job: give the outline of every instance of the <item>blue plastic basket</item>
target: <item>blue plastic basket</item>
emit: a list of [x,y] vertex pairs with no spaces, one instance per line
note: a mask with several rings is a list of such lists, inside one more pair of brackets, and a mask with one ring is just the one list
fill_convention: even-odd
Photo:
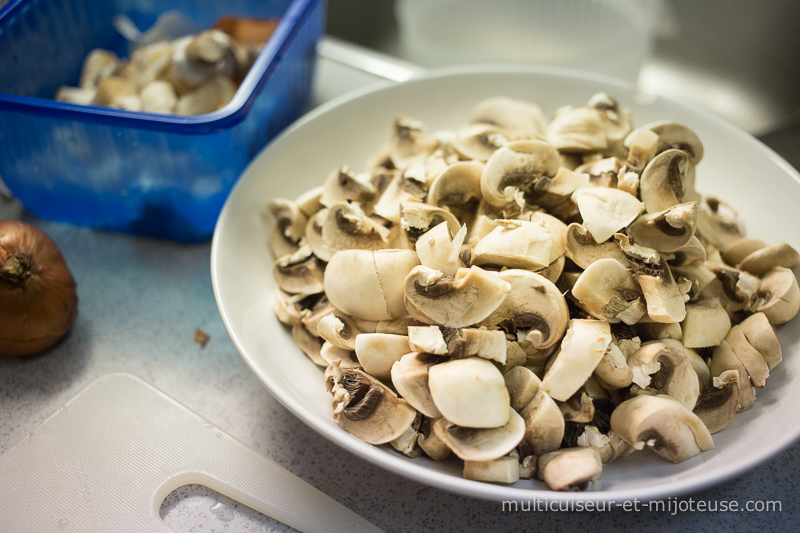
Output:
[[[316,60],[315,46],[323,31],[325,0],[13,0],[0,10],[0,176],[26,208],[41,218],[115,231],[194,242],[208,239],[230,189],[253,156],[271,139],[301,114],[307,104]],[[110,20],[119,13],[127,14],[140,27],[149,27],[163,11],[178,10],[201,27],[208,27],[223,14],[283,18],[231,101],[220,110],[197,117],[161,115],[57,102],[51,99],[60,85],[76,85],[84,57],[92,48],[107,48],[125,56],[125,41],[114,29]]]

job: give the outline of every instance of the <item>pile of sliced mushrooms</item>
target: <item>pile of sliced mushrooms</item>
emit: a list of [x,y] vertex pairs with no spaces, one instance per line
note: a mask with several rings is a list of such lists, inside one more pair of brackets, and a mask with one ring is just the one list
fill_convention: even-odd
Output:
[[228,103],[236,92],[236,81],[244,78],[262,47],[239,45],[230,35],[219,29],[210,30],[172,40],[165,40],[136,48],[128,59],[120,59],[114,52],[102,49],[94,49],[87,55],[82,66],[78,87],[63,86],[58,89],[54,100],[65,102],[163,114],[198,115],[215,111]]
[[294,200],[274,199],[267,206],[276,221],[271,237],[278,294],[273,305],[278,318],[290,327],[295,343],[324,373],[324,384],[332,395],[333,417],[344,429],[370,444],[389,444],[407,456],[445,460],[452,454],[463,460],[463,476],[469,479],[506,484],[537,477],[554,490],[582,490],[599,478],[605,463],[645,449],[677,464],[715,446],[711,435],[725,428],[737,414],[750,408],[782,354],[773,326],[789,321],[800,309],[800,291],[792,268],[800,263],[800,256],[790,245],[745,237],[734,210],[717,198],[695,192],[695,170],[703,156],[703,144],[688,126],[666,120],[633,128],[630,113],[608,94],[598,92],[584,105],[560,107],[548,122],[536,104],[498,96],[478,103],[461,130],[428,132],[420,121],[403,115],[395,118],[384,149],[363,173],[336,167],[322,185]]

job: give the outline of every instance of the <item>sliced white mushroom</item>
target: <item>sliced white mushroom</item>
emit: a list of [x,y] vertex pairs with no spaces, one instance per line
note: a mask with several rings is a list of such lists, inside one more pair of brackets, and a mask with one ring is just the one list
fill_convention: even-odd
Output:
[[566,255],[582,269],[588,268],[591,264],[600,259],[610,258],[615,260],[627,268],[628,262],[616,241],[608,241],[598,244],[583,224],[573,223],[568,226],[566,245]]
[[659,139],[657,151],[660,152],[673,148],[685,151],[689,156],[690,162],[695,165],[702,160],[704,153],[703,145],[695,132],[688,127],[682,124],[667,120],[662,120],[642,126],[643,129],[647,129],[657,134]]
[[310,294],[322,292],[324,287],[323,280],[323,268],[307,246],[303,246],[293,253],[279,258],[273,266],[273,277],[281,290],[293,294]]
[[523,366],[517,366],[508,371],[503,375],[510,398],[510,404],[512,408],[519,412],[531,402],[539,388],[541,381],[530,369]]
[[322,193],[319,202],[326,207],[330,207],[337,203],[349,200],[356,202],[363,206],[368,206],[373,204],[377,196],[377,191],[373,185],[368,181],[369,174],[357,174],[352,172],[348,166],[344,165],[333,170],[326,178],[324,184]]
[[530,402],[524,407],[520,413],[526,423],[525,439],[535,455],[540,455],[560,448],[565,429],[565,421],[558,406],[552,398],[545,392],[540,387]]
[[632,371],[633,383],[631,390],[631,394],[664,394],[674,398],[691,411],[694,407],[700,394],[699,379],[687,354],[682,350],[663,342],[647,342],[628,359],[628,364]]
[[494,126],[511,140],[526,139],[531,139],[544,134],[546,121],[540,107],[534,103],[506,97],[491,97],[480,102],[473,107],[468,119],[469,124],[486,124]]
[[585,393],[579,391],[564,402],[557,402],[564,418],[565,422],[577,424],[587,424],[592,422],[597,412],[594,406],[592,397]]
[[742,230],[738,223],[738,217],[736,211],[728,204],[710,196],[704,196],[698,205],[697,232],[699,238],[722,251],[743,237]]
[[402,356],[391,368],[391,380],[398,393],[416,409],[430,418],[438,418],[442,415],[433,400],[429,385],[429,371],[432,366],[447,361],[444,358],[430,354],[411,352]]
[[738,380],[739,394],[738,403],[739,407],[737,412],[742,412],[748,410],[756,402],[756,392],[750,378],[749,374],[726,340],[723,339],[714,350],[709,363],[709,369],[711,373],[715,378],[721,376],[724,372],[732,370],[738,372]]
[[612,340],[608,346],[600,361],[594,371],[597,378],[601,380],[604,386],[614,390],[630,386],[632,382],[632,373],[631,369],[628,365],[626,356],[623,353],[617,343]]
[[533,187],[542,176],[554,177],[560,166],[560,159],[557,151],[549,143],[542,141],[524,140],[509,143],[495,151],[488,160],[481,177],[481,189],[484,199],[491,204],[500,207],[515,200],[517,194],[522,193]]
[[322,234],[322,229],[329,211],[328,208],[324,208],[312,214],[306,224],[305,231],[305,237],[306,243],[311,249],[315,256],[322,261],[328,262],[336,250],[331,249],[325,241]]
[[444,461],[450,456],[451,452],[450,448],[436,435],[434,429],[437,419],[425,417],[422,424],[420,433],[417,439],[417,443],[427,456],[436,461]]
[[353,368],[363,370],[363,367],[353,351],[352,350],[339,348],[326,341],[322,345],[318,353],[328,366],[338,366],[343,369],[351,369]]
[[519,480],[519,463],[516,457],[505,456],[491,461],[480,461],[482,462],[468,461],[464,461],[463,478],[478,481],[511,484]]
[[681,324],[682,332],[682,343],[688,348],[700,348],[716,346],[726,337],[731,328],[731,322],[728,314],[717,299],[705,299],[686,304],[686,316]]
[[301,321],[292,325],[292,337],[294,342],[309,358],[313,363],[319,366],[324,367],[328,366],[327,362],[321,355],[321,349],[323,345],[323,340],[310,332]]
[[642,172],[639,189],[642,200],[648,213],[659,213],[683,202],[686,192],[687,173],[690,165],[687,153],[682,150],[674,149],[668,149],[655,156],[648,164]]
[[390,380],[392,365],[411,351],[407,336],[381,333],[363,333],[356,336],[355,341],[355,353],[364,370],[371,375],[381,380]]
[[371,320],[388,320],[408,315],[404,303],[403,282],[406,276],[419,263],[416,253],[410,250],[391,250],[343,250],[335,253],[326,267],[324,277],[325,291],[332,304],[343,312],[356,318]]
[[626,227],[637,218],[644,209],[644,205],[632,195],[621,190],[602,187],[590,187],[577,190],[572,196],[577,205],[583,220],[583,224],[597,243],[605,242],[621,229]]
[[509,420],[510,400],[502,374],[491,362],[476,356],[463,359],[456,359],[432,366],[429,370],[428,382],[432,398],[437,408],[446,419],[460,426],[476,428],[493,428],[505,425]]
[[779,364],[782,360],[782,352],[781,347],[774,330],[768,319],[764,313],[755,313],[742,321],[739,325],[747,340],[761,355],[767,363],[770,370]]
[[407,431],[417,417],[417,411],[404,400],[399,398],[387,387],[364,372],[357,369],[344,369],[333,367],[333,417],[338,424],[353,435],[370,444],[382,444],[397,439]]
[[693,411],[706,426],[711,434],[717,433],[729,425],[733,420],[738,409],[739,401],[739,374],[734,370],[727,370],[713,380],[713,386],[704,389]]
[[626,137],[622,144],[628,148],[627,165],[628,169],[636,174],[640,174],[647,164],[654,156],[658,150],[658,135],[651,130],[644,128],[636,128]]
[[469,269],[461,269],[456,278],[446,276],[441,272],[420,265],[411,270],[405,280],[405,296],[406,306],[411,316],[423,322],[439,324],[445,327],[456,328],[465,327],[480,322],[488,317],[503,301],[510,290],[510,284],[500,278],[497,273],[489,272],[474,266]]
[[737,325],[732,327],[729,333],[726,337],[726,341],[749,375],[752,385],[757,388],[764,388],[766,385],[766,381],[769,376],[769,367],[766,361],[759,351],[752,346],[745,336],[741,327]]
[[279,198],[267,202],[267,211],[276,221],[270,235],[270,243],[273,253],[278,257],[293,253],[298,249],[305,234],[305,229],[308,221],[306,216],[293,201]]
[[690,202],[673,206],[661,212],[651,213],[641,216],[632,223],[629,228],[629,233],[634,239],[637,244],[655,249],[660,252],[673,252],[688,244],[694,235],[696,227],[697,207],[696,202]]
[[669,261],[671,267],[680,266],[701,265],[707,258],[705,247],[699,239],[694,234],[690,240],[684,245],[672,252],[672,256]]
[[553,238],[550,232],[542,225],[534,222],[515,220],[496,220],[497,227],[475,244],[472,253],[471,261],[475,266],[488,265],[535,270],[545,268],[550,264],[553,245]]
[[445,443],[454,454],[463,460],[481,462],[494,460],[506,455],[514,449],[524,437],[525,431],[525,422],[519,414],[509,407],[508,421],[505,425],[495,428],[471,428],[459,426],[444,418],[440,418],[434,425],[434,430],[438,438]]
[[325,243],[330,250],[336,251],[350,249],[376,250],[388,248],[388,240],[389,230],[368,217],[358,203],[343,201],[332,205],[329,209],[322,228],[322,236]]
[[481,176],[485,168],[482,163],[474,161],[461,161],[448,166],[440,173],[436,177],[431,184],[427,194],[426,203],[440,207],[449,206],[463,206],[471,203],[476,204],[481,200]]
[[746,257],[756,251],[769,246],[768,242],[761,239],[748,237],[741,237],[730,244],[721,251],[721,255],[724,261],[729,265],[738,266],[741,261]]
[[[406,202],[419,202],[420,200],[403,188],[403,175],[398,171],[393,177],[374,206],[373,210],[375,214],[395,224],[399,224],[401,217],[401,205]],[[379,192],[376,187],[376,195]]]
[[498,273],[499,278],[510,285],[510,290],[501,303],[481,324],[488,327],[500,326],[515,333],[518,340],[527,340],[535,349],[545,349],[555,345],[561,338],[566,330],[569,317],[566,301],[554,283],[539,274],[525,270],[511,269]]
[[794,272],[787,268],[775,267],[766,274],[761,281],[761,285],[757,295],[758,301],[754,309],[758,312],[763,312],[771,324],[782,324],[787,322],[797,315],[800,308],[800,289]]
[[599,320],[572,319],[556,356],[551,366],[543,378],[540,388],[555,400],[566,401],[584,384],[600,362],[611,341],[610,328],[608,322]]
[[388,143],[389,155],[393,164],[397,168],[404,169],[415,163],[422,161],[437,148],[438,142],[434,137],[425,132],[424,124],[420,121],[407,116],[397,116],[394,121],[391,129]]
[[400,225],[407,241],[412,249],[418,238],[423,234],[443,222],[447,222],[450,231],[452,235],[456,235],[460,229],[461,225],[458,220],[449,210],[425,204],[410,202],[400,203],[401,213],[401,218]]
[[674,280],[669,267],[665,259],[661,256],[656,263],[651,263],[635,261],[630,262],[634,274],[634,278],[640,286],[645,298],[648,316],[656,322],[675,323],[683,321],[686,315],[685,301],[683,293]]
[[762,248],[755,251],[743,258],[737,267],[757,276],[763,276],[776,267],[792,268],[800,264],[800,254],[788,244],[784,242],[780,242]]
[[441,271],[447,276],[454,277],[461,265],[460,260],[461,247],[466,236],[466,225],[463,226],[455,236],[451,235],[448,222],[442,222],[419,237],[414,245],[421,264],[432,269]]
[[487,161],[495,151],[509,142],[508,137],[502,133],[498,126],[492,124],[478,123],[469,125],[459,130],[453,142],[454,148],[467,159],[483,162]]
[[579,277],[572,289],[572,295],[577,299],[580,306],[593,316],[606,320],[611,323],[623,322],[627,324],[634,324],[642,317],[646,310],[644,297],[638,284],[634,279],[630,271],[616,260],[607,258],[598,260],[591,264]]
[[567,106],[557,109],[547,128],[547,139],[561,152],[598,152],[605,153],[621,147],[622,141],[632,130],[630,113],[619,106],[618,102],[606,93],[598,93],[593,95],[585,106]]
[[703,451],[714,448],[714,442],[708,430],[701,420],[681,403],[671,397],[663,395],[654,396],[642,395],[625,401],[616,407],[611,416],[611,429],[636,450],[641,450],[646,446],[664,458],[676,464],[691,458]]
[[594,483],[601,476],[603,463],[598,448],[592,446],[588,447],[566,448],[541,455],[538,460],[538,467],[539,477],[547,484],[550,489],[557,491],[581,491],[586,489],[590,483]]

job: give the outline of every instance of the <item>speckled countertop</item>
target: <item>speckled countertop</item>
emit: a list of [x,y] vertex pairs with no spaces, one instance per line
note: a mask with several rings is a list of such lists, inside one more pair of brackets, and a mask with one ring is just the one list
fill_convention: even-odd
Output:
[[[0,358],[0,454],[13,445],[94,379],[106,373],[122,371],[139,376],[265,456],[274,461],[388,532],[423,531],[585,531],[633,530],[664,531],[752,531],[758,529],[786,529],[800,517],[800,444],[795,444],[756,469],[726,484],[681,498],[698,500],[781,501],[780,512],[628,512],[621,508],[590,512],[530,511],[504,512],[499,503],[477,500],[428,487],[382,470],[344,451],[309,428],[278,403],[242,362],[227,334],[215,304],[209,272],[210,244],[184,245],[42,221],[27,213],[18,203],[0,197],[0,218],[20,218],[44,229],[61,248],[79,285],[80,313],[72,332],[59,346],[41,355],[24,359]],[[172,493],[161,507],[162,518],[177,531],[220,532],[285,531],[290,528],[199,486],[187,486]],[[320,67],[315,94],[315,104],[373,79],[369,76],[323,60]],[[772,145],[791,161],[796,159],[798,144],[781,137]],[[192,340],[198,327],[211,336],[205,348]]]

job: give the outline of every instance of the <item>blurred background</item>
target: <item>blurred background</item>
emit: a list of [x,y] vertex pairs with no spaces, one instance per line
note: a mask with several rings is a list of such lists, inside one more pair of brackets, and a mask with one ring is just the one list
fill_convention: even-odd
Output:
[[328,0],[327,35],[426,67],[477,62],[523,62],[581,68],[629,80],[645,93],[676,97],[706,108],[764,140],[798,168],[800,164],[800,92],[800,3],[796,0],[536,0],[381,0]]

